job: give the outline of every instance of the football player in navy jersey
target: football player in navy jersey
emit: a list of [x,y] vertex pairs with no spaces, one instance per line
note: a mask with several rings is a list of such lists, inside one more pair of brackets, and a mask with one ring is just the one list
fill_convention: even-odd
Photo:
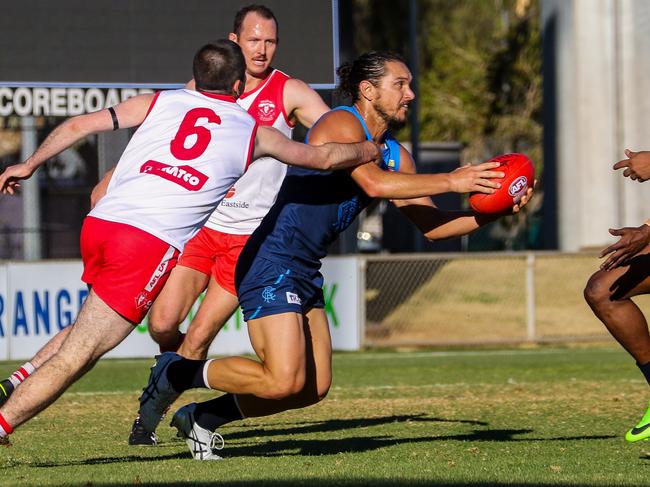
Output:
[[[236,280],[238,295],[253,347],[260,361],[239,357],[232,357],[203,361],[185,359],[171,352],[160,355],[141,398],[141,420],[144,427],[153,431],[166,410],[182,391],[192,388],[206,387],[227,392],[225,396],[199,404],[193,403],[179,408],[171,422],[186,439],[195,459],[208,460],[221,458],[210,449],[217,427],[231,421],[247,417],[268,415],[317,403],[325,397],[331,384],[331,343],[322,290],[321,259],[326,256],[328,247],[373,198],[388,198],[431,240],[462,236],[495,219],[470,212],[454,212],[437,209],[429,196],[447,192],[493,191],[500,186],[498,180],[503,174],[494,162],[462,167],[450,173],[417,175],[412,157],[390,134],[390,130],[406,122],[409,104],[415,96],[410,87],[411,74],[403,60],[393,53],[370,52],[339,69],[340,91],[352,98],[353,106],[336,108],[323,116],[308,133],[308,143],[375,141],[384,148],[383,164],[366,164],[347,171],[319,172],[289,169],[276,202],[244,248],[237,265]],[[530,188],[514,211],[527,203],[533,193]]]

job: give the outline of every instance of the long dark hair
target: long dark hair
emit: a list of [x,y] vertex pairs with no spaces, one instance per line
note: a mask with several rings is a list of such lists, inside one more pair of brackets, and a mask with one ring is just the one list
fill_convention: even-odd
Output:
[[403,58],[398,54],[388,51],[368,51],[352,62],[345,63],[338,68],[337,72],[339,79],[339,84],[336,90],[337,94],[343,97],[350,97],[353,103],[359,99],[359,83],[365,80],[377,86],[380,80],[386,73],[386,62],[396,61],[406,64]]

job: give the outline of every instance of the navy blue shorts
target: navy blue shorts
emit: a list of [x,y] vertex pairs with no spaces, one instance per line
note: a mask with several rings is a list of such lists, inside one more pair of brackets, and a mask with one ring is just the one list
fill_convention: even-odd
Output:
[[313,277],[301,274],[280,264],[258,257],[254,261],[237,287],[238,297],[245,321],[288,312],[304,314],[313,308],[324,308],[323,283],[323,276],[317,271]]

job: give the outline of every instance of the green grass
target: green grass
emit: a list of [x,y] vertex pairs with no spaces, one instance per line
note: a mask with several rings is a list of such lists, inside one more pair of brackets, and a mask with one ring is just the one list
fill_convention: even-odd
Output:
[[[650,462],[650,444],[625,444],[622,435],[642,414],[649,398],[647,385],[629,357],[615,348],[541,349],[529,350],[428,352],[372,352],[335,355],[335,380],[327,400],[316,406],[267,418],[251,419],[221,429],[226,441],[223,462],[198,462],[190,459],[184,443],[174,437],[166,423],[160,429],[161,444],[157,447],[130,447],[125,443],[137,404],[138,389],[144,385],[151,361],[104,360],[55,404],[12,435],[13,447],[0,449],[1,485],[119,485],[142,484],[192,485],[429,485],[647,485]],[[178,402],[211,398],[210,392],[192,392]],[[2,363],[0,376],[10,372],[16,364]]]

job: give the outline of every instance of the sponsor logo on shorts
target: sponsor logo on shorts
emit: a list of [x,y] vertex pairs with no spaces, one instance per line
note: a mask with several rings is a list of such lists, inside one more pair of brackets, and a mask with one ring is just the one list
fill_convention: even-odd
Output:
[[258,105],[258,114],[256,118],[263,122],[269,122],[275,119],[276,115],[276,107],[272,100],[261,100]]
[[144,289],[147,292],[152,292],[159,280],[163,277],[168,266],[169,261],[173,256],[176,250],[170,245],[159,264],[154,271]]
[[235,186],[232,186],[227,192],[225,196],[224,195],[224,199],[228,199],[234,197],[236,190]]
[[149,281],[145,287],[145,291],[150,292],[152,291],[157,283],[164,274],[167,267],[167,261],[163,261],[165,262],[161,262],[154,272]]
[[148,297],[148,293],[146,291],[142,291],[135,299],[136,308],[141,309],[139,308],[143,308],[148,309],[152,304],[152,299],[151,301]]
[[276,297],[274,293],[275,293],[276,288],[270,286],[266,286],[263,290],[262,293],[262,297],[265,302],[268,303],[275,301]]
[[292,304],[301,305],[301,301],[300,297],[296,294],[291,292],[286,292],[287,303]]
[[525,176],[521,176],[511,183],[508,189],[509,196],[515,197],[527,190],[527,179]]
[[188,165],[176,166],[169,165],[153,160],[149,160],[142,165],[139,173],[156,175],[181,186],[190,191],[197,191],[201,189],[209,178],[206,175]]

